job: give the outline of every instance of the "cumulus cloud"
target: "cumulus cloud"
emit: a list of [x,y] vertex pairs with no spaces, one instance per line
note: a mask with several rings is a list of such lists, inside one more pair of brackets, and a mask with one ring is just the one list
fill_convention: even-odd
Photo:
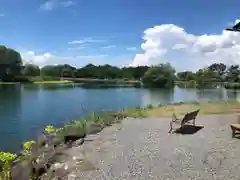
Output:
[[152,65],[160,63],[170,62],[178,70],[195,70],[201,68],[210,64],[214,62],[220,62],[228,64],[239,64],[240,56],[240,33],[227,31],[223,30],[222,33],[213,35],[211,34],[196,35],[186,32],[183,28],[173,24],[162,24],[164,25],[155,26],[144,31],[144,35],[142,38],[144,42],[140,45],[144,53],[140,54],[136,54],[134,59],[130,65],[130,66],[147,65]]
[[57,55],[54,53],[47,52],[41,53],[37,53],[33,51],[20,51],[23,61],[24,64],[31,63],[29,64],[34,64],[39,66],[42,67],[46,65],[66,64],[69,64],[74,66],[79,67],[86,64],[90,63],[99,64],[105,64],[106,62],[106,58],[109,56],[106,54],[97,54],[91,55],[71,56],[65,56]]
[[37,65],[41,67],[45,66],[46,65],[63,64],[68,62],[71,61],[73,62],[74,60],[74,58],[72,57],[58,56],[49,52],[39,53],[37,53],[33,51],[29,51],[25,52],[20,52],[23,60],[24,65],[25,64],[29,63]]

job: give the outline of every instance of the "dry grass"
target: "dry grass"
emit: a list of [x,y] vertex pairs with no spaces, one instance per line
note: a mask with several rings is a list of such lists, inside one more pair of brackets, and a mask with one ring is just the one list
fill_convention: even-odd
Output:
[[178,116],[182,116],[188,112],[194,111],[195,110],[200,109],[200,115],[213,114],[221,114],[232,113],[236,113],[240,112],[240,103],[237,101],[207,101],[209,102],[189,103],[183,103],[167,105],[160,105],[156,107],[139,108],[130,110],[124,110],[124,111],[128,116],[137,117],[141,116],[142,117],[168,117],[172,116],[174,112]]

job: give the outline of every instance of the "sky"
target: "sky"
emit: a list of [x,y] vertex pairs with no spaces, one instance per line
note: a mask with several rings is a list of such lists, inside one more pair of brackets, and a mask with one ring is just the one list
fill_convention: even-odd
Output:
[[234,0],[229,1],[219,0],[183,0],[181,1],[171,0],[58,0],[0,0],[0,44],[6,45],[7,47],[16,49],[21,53],[24,63],[34,63],[41,67],[45,65],[65,64],[69,64],[77,67],[81,67],[89,63],[97,65],[109,64],[121,67],[126,66],[153,65],[161,63],[169,62],[175,67],[177,71],[192,70],[196,70],[215,62],[220,62],[228,64],[240,64],[240,33],[224,31],[224,29],[231,26],[240,19],[240,0]]

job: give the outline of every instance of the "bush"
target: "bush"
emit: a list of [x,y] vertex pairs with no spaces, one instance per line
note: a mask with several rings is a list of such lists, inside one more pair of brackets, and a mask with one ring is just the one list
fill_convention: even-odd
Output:
[[175,69],[168,63],[166,64],[161,64],[157,66],[154,66],[148,69],[146,73],[144,75],[142,79],[144,86],[162,88],[173,88],[175,84]]

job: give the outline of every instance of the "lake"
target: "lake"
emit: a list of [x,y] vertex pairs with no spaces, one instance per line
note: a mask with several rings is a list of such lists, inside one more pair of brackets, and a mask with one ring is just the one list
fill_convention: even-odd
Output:
[[69,120],[77,119],[82,116],[86,115],[87,112],[92,111],[117,110],[125,108],[132,108],[138,106],[144,106],[148,104],[172,103],[184,101],[203,100],[219,100],[238,99],[240,94],[239,91],[220,89],[206,90],[186,89],[174,88],[173,90],[155,89],[131,88],[112,88],[90,89],[78,87],[70,85],[1,85],[0,90],[0,150],[14,152],[18,151],[21,147],[22,142],[34,138],[42,131],[44,126],[51,124],[56,125],[60,125]]

